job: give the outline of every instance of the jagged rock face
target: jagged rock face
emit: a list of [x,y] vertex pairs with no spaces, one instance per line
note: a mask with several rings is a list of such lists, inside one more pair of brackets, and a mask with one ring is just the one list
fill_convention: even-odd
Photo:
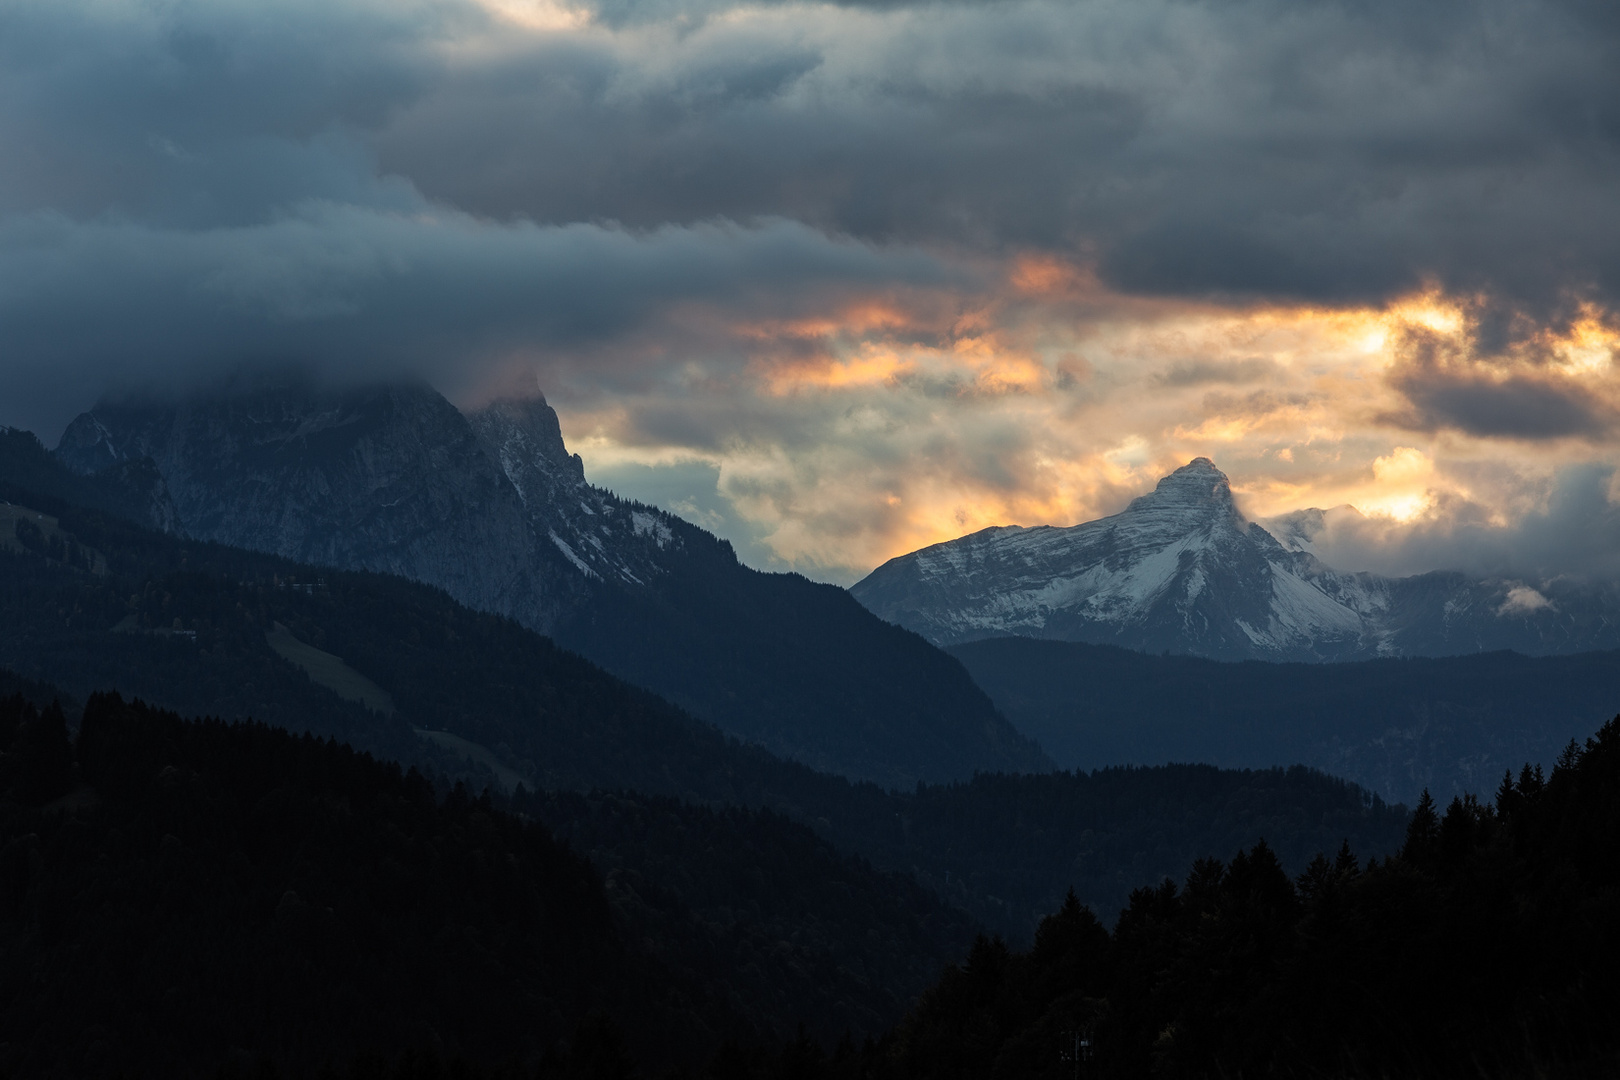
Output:
[[1616,621],[1604,622],[1603,610],[1617,610],[1605,596],[1568,587],[1553,600],[1518,582],[1472,580],[1458,574],[1433,574],[1404,580],[1331,570],[1308,552],[1308,532],[1321,515],[1290,519],[1279,538],[1238,513],[1226,476],[1207,458],[1198,458],[1161,480],[1154,492],[1136,499],[1123,513],[1071,527],[996,527],[890,560],[850,590],[869,609],[942,645],[1010,635],[1111,644],[1155,652],[1164,650],[1227,659],[1333,660],[1378,655],[1442,655],[1497,647],[1540,653],[1620,645]]
[[61,462],[82,475],[91,476],[132,460],[130,449],[120,446],[117,438],[93,412],[82,414],[73,421],[63,434],[54,453]]
[[591,599],[558,622],[556,639],[628,680],[650,688],[738,736],[820,769],[909,787],[919,780],[970,775],[974,769],[1032,771],[1050,767],[1042,751],[1019,738],[950,659],[868,615],[841,590],[792,575],[761,574],[738,563],[729,545],[667,511],[625,500],[585,482],[581,460],[566,451],[555,412],[541,398],[499,401],[468,416],[471,426],[521,497],[538,543],[555,548],[591,590]]
[[552,560],[537,560],[523,502],[483,450],[463,416],[426,386],[392,386],[333,391],[282,384],[157,406],[102,405],[75,420],[63,436],[57,457],[80,471],[102,470],[149,458],[155,463],[185,532],[194,537],[273,553],[308,563],[395,573],[437,585],[470,606],[510,614],[529,625],[544,626],[568,600],[567,584]]
[[95,475],[102,488],[116,493],[116,505],[126,517],[170,535],[185,536],[185,529],[165,479],[154,461],[149,456],[135,460],[121,461]]
[[552,546],[577,572],[588,578],[644,585],[666,569],[665,554],[683,544],[680,520],[656,508],[631,503],[585,482],[582,459],[567,452],[555,412],[541,396],[530,399],[501,399],[467,417],[489,458],[497,464],[518,494],[539,544]]
[[465,418],[429,387],[376,387],[331,392],[273,383],[162,406],[99,406],[73,423],[58,449],[59,460],[98,476],[142,462],[166,483],[189,535],[343,568],[386,571],[434,584],[469,606],[504,614],[744,739],[819,768],[898,786],[969,777],[976,771],[1027,771],[1051,767],[1043,751],[1012,729],[954,659],[865,612],[844,590],[791,575],[762,574],[739,564],[729,544],[666,512],[624,500],[586,483],[580,459],[565,449],[556,415],[543,399],[499,401]]

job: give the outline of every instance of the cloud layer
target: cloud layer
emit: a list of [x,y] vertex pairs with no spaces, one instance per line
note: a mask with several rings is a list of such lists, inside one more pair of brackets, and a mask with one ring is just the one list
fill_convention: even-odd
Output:
[[[131,385],[181,386],[245,363],[301,362],[346,379],[421,374],[464,403],[540,381],[595,477],[711,515],[759,560],[845,581],[897,552],[991,523],[1077,520],[1112,510],[1195,452],[1214,455],[1257,514],[1353,500],[1389,527],[1345,552],[1396,569],[1425,569],[1476,532],[1503,562],[1577,476],[1610,476],[1620,402],[1614,371],[1620,280],[1620,14],[1587,0],[1315,0],[732,3],[727,0],[344,0],[211,3],[20,0],[0,7],[0,419],[54,434],[100,393]],[[1548,574],[1596,565],[1570,542],[1532,560]]]

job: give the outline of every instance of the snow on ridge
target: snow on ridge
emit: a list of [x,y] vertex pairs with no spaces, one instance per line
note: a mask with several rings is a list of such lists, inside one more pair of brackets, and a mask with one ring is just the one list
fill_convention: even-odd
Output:
[[548,532],[551,540],[567,559],[588,577],[600,577],[600,575],[581,559],[575,552],[572,547],[553,530]]
[[651,536],[658,547],[662,550],[673,538],[673,534],[668,525],[657,515],[641,511],[632,511],[631,516],[633,533],[638,536]]
[[[1177,647],[1198,650],[1201,638],[1227,653],[1244,639],[1260,655],[1320,655],[1319,642],[1334,648],[1382,648],[1389,632],[1380,624],[1391,608],[1391,585],[1368,574],[1342,574],[1322,565],[1308,549],[1321,524],[1322,512],[1252,525],[1235,508],[1226,477],[1207,459],[1194,459],[1116,515],[1066,527],[992,528],[892,559],[851,590],[875,611],[945,643],[1003,634],[1068,635],[1087,625],[1104,634],[1179,636]],[[1535,602],[1528,594],[1513,594],[1500,608],[1505,615]]]

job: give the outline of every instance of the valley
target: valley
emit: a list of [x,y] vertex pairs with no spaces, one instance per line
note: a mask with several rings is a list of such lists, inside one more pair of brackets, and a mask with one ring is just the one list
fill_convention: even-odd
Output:
[[[863,612],[835,588],[744,569],[722,543],[685,522],[586,487],[543,405],[474,423],[533,540],[543,532],[565,567],[548,637],[509,609],[479,610],[454,595],[469,578],[411,580],[369,560],[404,557],[393,540],[350,534],[337,565],[193,535],[207,501],[257,475],[299,484],[361,481],[355,432],[399,429],[388,408],[321,442],[274,440],[274,472],[212,446],[213,488],[159,469],[173,512],[132,513],[115,476],[76,473],[19,432],[5,438],[0,485],[19,522],[51,520],[50,538],[0,551],[0,664],[19,761],[57,761],[49,790],[17,787],[6,843],[20,844],[49,817],[47,846],[63,877],[17,879],[12,924],[52,977],[28,991],[42,1001],[84,993],[29,896],[100,888],[76,851],[108,849],[129,813],[171,815],[118,865],[126,879],[145,880],[183,849],[190,881],[238,882],[188,918],[244,956],[268,948],[296,922],[305,947],[376,921],[345,892],[337,866],[277,870],[251,849],[252,885],[229,835],[202,829],[170,792],[176,774],[217,801],[280,789],[270,773],[235,795],[225,777],[264,756],[346,774],[368,791],[406,779],[419,805],[544,834],[582,868],[573,892],[610,915],[581,974],[584,1011],[517,980],[562,977],[558,962],[514,959],[478,993],[526,994],[547,1019],[486,1029],[429,994],[410,997],[451,1058],[582,1052],[599,1033],[627,1060],[701,1063],[744,1044],[768,1073],[775,1054],[816,1054],[843,1038],[845,1068],[913,1068],[939,1051],[917,1033],[957,972],[1035,962],[1053,934],[1080,933],[1101,956],[1186,881],[1189,901],[1210,874],[1246,874],[1251,863],[1310,901],[1314,869],[1330,854],[1397,867],[1413,848],[1411,806],[1493,790],[1503,771],[1552,757],[1618,693],[1606,655],[1290,664],[1157,656],[1100,645],[999,636],[940,649]],[[321,1051],[344,1058],[409,1037],[353,1004],[357,977],[309,958],[298,978],[339,989],[349,1034]],[[817,727],[848,701],[886,724],[833,755]],[[121,1051],[162,1056],[105,1010],[99,1051],[73,1049],[85,1061]],[[149,765],[111,767],[87,749],[85,731],[103,731]],[[425,941],[399,945],[448,971],[477,955]],[[208,922],[219,905],[269,910],[273,920]],[[713,708],[712,664],[721,663],[738,713]],[[234,528],[275,507],[264,502],[216,512]],[[490,885],[434,884],[477,908]],[[365,877],[376,838],[338,857]],[[269,1052],[296,1069],[314,1065],[289,1043]],[[59,830],[87,828],[106,838],[76,849]],[[227,977],[199,959],[181,982]],[[601,982],[608,971],[642,988],[627,996]],[[201,1040],[187,1052],[218,1060],[226,1045]],[[391,490],[433,503],[401,473]],[[227,1020],[238,1042],[277,1046]],[[275,809],[264,827],[301,830],[294,820]],[[562,914],[553,935],[575,936],[577,915]],[[769,723],[737,718],[771,701]],[[362,796],[311,792],[315,806]],[[265,1007],[220,1003],[225,1018]],[[1184,570],[1191,547],[1169,547]]]

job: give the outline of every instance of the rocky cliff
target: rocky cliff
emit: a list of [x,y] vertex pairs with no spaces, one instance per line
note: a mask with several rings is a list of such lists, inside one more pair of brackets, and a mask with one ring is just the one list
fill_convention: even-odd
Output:
[[572,594],[558,561],[538,557],[521,498],[483,450],[461,413],[426,385],[397,385],[328,391],[300,381],[280,380],[165,404],[105,404],[71,423],[56,452],[61,461],[86,474],[150,458],[165,483],[181,528],[190,536],[271,553],[308,563],[392,573],[437,585],[468,606],[500,612],[542,629],[552,624]]

